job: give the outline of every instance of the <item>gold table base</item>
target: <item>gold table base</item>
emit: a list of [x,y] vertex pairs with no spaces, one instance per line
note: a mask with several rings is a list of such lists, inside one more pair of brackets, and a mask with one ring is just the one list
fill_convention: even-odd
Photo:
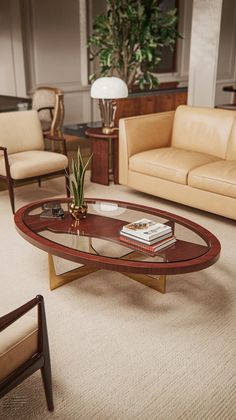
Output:
[[[85,265],[79,267],[63,273],[61,274],[56,274],[55,266],[52,255],[48,254],[49,278],[50,291],[53,290],[72,281],[86,276],[92,273],[100,270],[100,268],[95,268]],[[164,275],[152,276],[141,274],[121,272],[125,276],[145,285],[159,292],[164,293],[166,292],[166,276]]]

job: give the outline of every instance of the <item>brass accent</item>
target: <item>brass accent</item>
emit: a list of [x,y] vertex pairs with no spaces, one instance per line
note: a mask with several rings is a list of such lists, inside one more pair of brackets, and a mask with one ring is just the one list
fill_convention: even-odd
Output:
[[78,267],[67,272],[60,274],[56,275],[55,265],[53,260],[53,256],[50,254],[48,254],[49,277],[49,280],[50,290],[54,290],[54,289],[70,282],[76,279],[78,279],[88,275],[99,270],[100,269],[96,268],[89,267],[85,265]]
[[102,128],[102,133],[107,135],[113,133],[113,128],[105,127]]
[[[93,268],[86,265],[81,266],[64,273],[60,274],[56,274],[55,266],[52,255],[48,253],[49,276],[50,290],[54,290],[54,289],[70,282],[76,279],[78,279],[100,270],[100,268]],[[152,276],[138,273],[120,272],[125,276],[143,284],[155,290],[164,294],[166,291],[166,276],[162,275]],[[139,255],[140,255],[137,251],[132,251],[122,257],[128,260],[131,260]],[[90,251],[92,253],[98,254],[95,248],[93,247],[91,238],[88,238]]]
[[[166,275],[148,276],[150,275],[132,273],[128,273],[122,272],[122,274],[149,287],[154,289],[155,290],[164,294],[166,291]],[[137,257],[141,254],[137,251],[131,251],[122,257],[123,259],[132,260]]]
[[105,134],[111,134],[113,131],[114,127],[115,113],[116,115],[117,106],[116,101],[113,99],[99,99],[99,105],[101,116],[101,117],[103,123],[102,132]]
[[123,275],[143,284],[155,290],[164,294],[166,291],[166,276],[164,275],[160,275],[156,277],[151,276],[142,274],[132,273],[128,273],[122,272]]
[[88,206],[85,202],[83,205],[79,206],[76,206],[73,201],[69,206],[69,212],[73,217],[76,221],[80,221],[78,220],[86,218],[87,213],[88,209]]
[[105,134],[110,134],[114,133],[114,132],[119,130],[119,128],[117,127],[110,128],[108,127],[102,127],[102,133]]

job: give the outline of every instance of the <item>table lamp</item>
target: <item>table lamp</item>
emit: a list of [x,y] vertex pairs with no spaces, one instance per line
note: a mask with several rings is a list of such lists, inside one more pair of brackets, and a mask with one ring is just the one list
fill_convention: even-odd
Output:
[[109,134],[113,132],[115,128],[114,127],[115,115],[117,107],[116,99],[123,98],[128,96],[128,89],[126,83],[121,79],[116,77],[110,76],[112,77],[101,77],[94,81],[91,88],[91,97],[99,100],[99,104],[103,125],[102,132],[105,134]]

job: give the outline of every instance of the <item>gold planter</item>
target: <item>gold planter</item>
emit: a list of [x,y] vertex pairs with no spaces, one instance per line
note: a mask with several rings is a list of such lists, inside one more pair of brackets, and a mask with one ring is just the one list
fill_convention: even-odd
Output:
[[71,214],[76,221],[86,218],[88,207],[86,203],[85,203],[81,206],[77,206],[73,203],[71,203],[69,209],[70,214]]

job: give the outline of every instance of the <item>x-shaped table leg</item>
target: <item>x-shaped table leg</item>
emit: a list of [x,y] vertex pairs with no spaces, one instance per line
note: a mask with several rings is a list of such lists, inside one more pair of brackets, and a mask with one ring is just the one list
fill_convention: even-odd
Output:
[[49,279],[50,290],[52,290],[63,285],[68,283],[76,279],[78,279],[90,274],[99,270],[99,268],[94,268],[84,265],[66,272],[61,274],[56,274],[55,266],[52,255],[48,254],[49,277]]
[[[100,270],[100,268],[91,267],[84,265],[61,274],[56,274],[55,266],[52,255],[48,254],[49,276],[50,290],[54,289],[70,282],[76,279],[78,279]],[[153,289],[162,293],[166,293],[166,275],[161,275],[153,276],[142,274],[137,273],[121,272],[125,276],[141,283]],[[120,258],[132,260],[139,254],[135,251],[127,254]],[[93,249],[93,253],[97,251]]]
[[[142,274],[136,273],[122,272],[123,275],[141,283],[162,293],[166,293],[166,275],[159,275],[153,276]],[[122,258],[124,258],[127,260],[132,260],[136,258],[138,255],[140,258],[140,253],[136,252],[137,251],[133,251],[123,256]]]

